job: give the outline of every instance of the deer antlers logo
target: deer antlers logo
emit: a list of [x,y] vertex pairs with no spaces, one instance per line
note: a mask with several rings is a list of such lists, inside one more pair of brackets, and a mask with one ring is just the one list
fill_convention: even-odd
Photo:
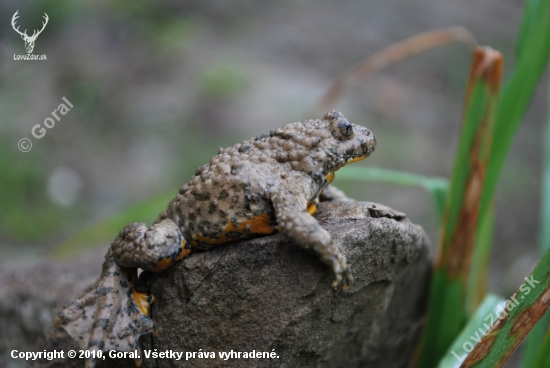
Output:
[[16,20],[19,16],[17,10],[12,19],[11,24],[13,28],[16,32],[20,34],[25,43],[25,47],[28,54],[31,54],[34,48],[36,39],[41,33],[47,25],[49,19],[47,14],[44,15],[45,22],[42,23],[42,27],[39,31],[35,30],[31,36],[27,36],[26,28],[24,32],[19,31],[19,25],[16,29]]

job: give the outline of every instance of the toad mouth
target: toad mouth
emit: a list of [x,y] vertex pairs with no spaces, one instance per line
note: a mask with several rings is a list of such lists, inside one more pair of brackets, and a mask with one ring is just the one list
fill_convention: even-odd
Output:
[[355,162],[362,160],[368,157],[368,155],[366,154],[356,154],[358,155],[343,156],[344,159],[346,159],[346,164],[352,163]]
[[356,154],[358,155],[343,156],[341,157],[347,161],[335,168],[333,172],[334,172],[347,165],[355,162],[360,161],[368,157],[368,155],[366,154]]

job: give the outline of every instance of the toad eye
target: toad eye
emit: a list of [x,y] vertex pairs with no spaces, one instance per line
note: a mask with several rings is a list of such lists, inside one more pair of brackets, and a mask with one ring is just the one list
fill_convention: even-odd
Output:
[[339,119],[336,123],[333,129],[333,133],[334,137],[340,140],[344,139],[348,139],[352,137],[354,134],[352,125],[349,123],[347,119]]
[[353,134],[353,130],[351,125],[348,121],[344,120],[345,121],[341,121],[338,125],[339,133],[343,136],[347,137]]

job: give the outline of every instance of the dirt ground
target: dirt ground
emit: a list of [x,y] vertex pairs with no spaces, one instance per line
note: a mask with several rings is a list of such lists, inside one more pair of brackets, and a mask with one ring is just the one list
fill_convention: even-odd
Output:
[[[219,148],[300,119],[336,77],[371,54],[395,42],[427,30],[456,25],[470,29],[480,44],[491,46],[505,54],[507,73],[514,62],[514,44],[524,2],[515,0],[453,1],[449,0],[289,1],[156,1],[73,2],[62,5],[49,1],[24,2],[9,0],[0,2],[0,123],[0,203],[0,257],[5,267],[31,262],[67,238],[133,204],[176,189],[190,178],[196,167],[208,160]],[[389,68],[350,91],[333,107],[344,112],[350,121],[367,126],[377,137],[378,146],[371,158],[357,165],[403,170],[419,174],[450,177],[460,126],[462,105],[470,57],[466,48],[457,44],[427,52]],[[515,291],[537,260],[543,127],[546,110],[546,79],[539,89],[506,163],[496,203],[497,220],[490,289],[507,297]],[[430,196],[419,189],[380,184],[343,181],[334,182],[355,199],[380,202],[401,211],[427,230],[435,247],[438,237],[435,210]],[[12,55],[25,53],[24,44],[8,23],[19,9],[21,29],[38,27],[46,11],[50,22],[37,40],[34,54],[47,54],[47,61],[17,61]],[[30,136],[33,125],[42,123],[61,102],[64,96],[75,106],[39,140]],[[22,137],[32,138],[33,149],[23,154],[16,147]]]

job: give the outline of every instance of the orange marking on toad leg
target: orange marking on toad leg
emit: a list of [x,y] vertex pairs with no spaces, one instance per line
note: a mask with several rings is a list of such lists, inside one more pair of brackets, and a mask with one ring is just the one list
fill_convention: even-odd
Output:
[[314,215],[316,213],[317,209],[317,203],[315,202],[309,202],[308,204],[307,211],[310,215]]
[[325,176],[325,180],[329,183],[332,183],[330,182],[334,181],[335,177],[335,173],[334,172],[330,172]]
[[191,251],[191,249],[187,248],[186,249],[187,242],[184,240],[182,240],[181,245],[182,252],[181,253],[177,258],[176,261],[179,261],[187,256]]
[[236,227],[232,221],[228,221],[228,223],[218,238],[211,238],[198,234],[193,236],[193,240],[215,245],[217,245],[235,241],[237,239],[229,237],[226,234],[230,232],[239,232],[246,235],[269,235],[281,230],[276,225],[276,221],[268,214],[262,214],[241,222]]
[[154,296],[150,295],[146,293],[141,293],[134,290],[132,296],[132,297],[138,308],[144,315],[149,315],[150,304],[151,304],[155,301]]
[[150,271],[155,272],[159,272],[164,270],[171,266],[174,262],[173,262],[171,257],[167,258],[166,258],[157,263],[155,267],[150,270]]
[[186,247],[186,241],[182,239],[181,246],[181,252],[178,256],[174,262],[171,257],[166,258],[157,263],[155,267],[150,270],[150,271],[155,272],[159,272],[165,270],[191,253],[191,249],[187,248]]
[[145,315],[149,315],[150,304],[154,303],[154,297],[145,293],[137,292],[134,287],[138,279],[137,268],[132,269],[128,270],[127,275],[131,285],[132,291],[132,298],[140,311],[142,313]]

